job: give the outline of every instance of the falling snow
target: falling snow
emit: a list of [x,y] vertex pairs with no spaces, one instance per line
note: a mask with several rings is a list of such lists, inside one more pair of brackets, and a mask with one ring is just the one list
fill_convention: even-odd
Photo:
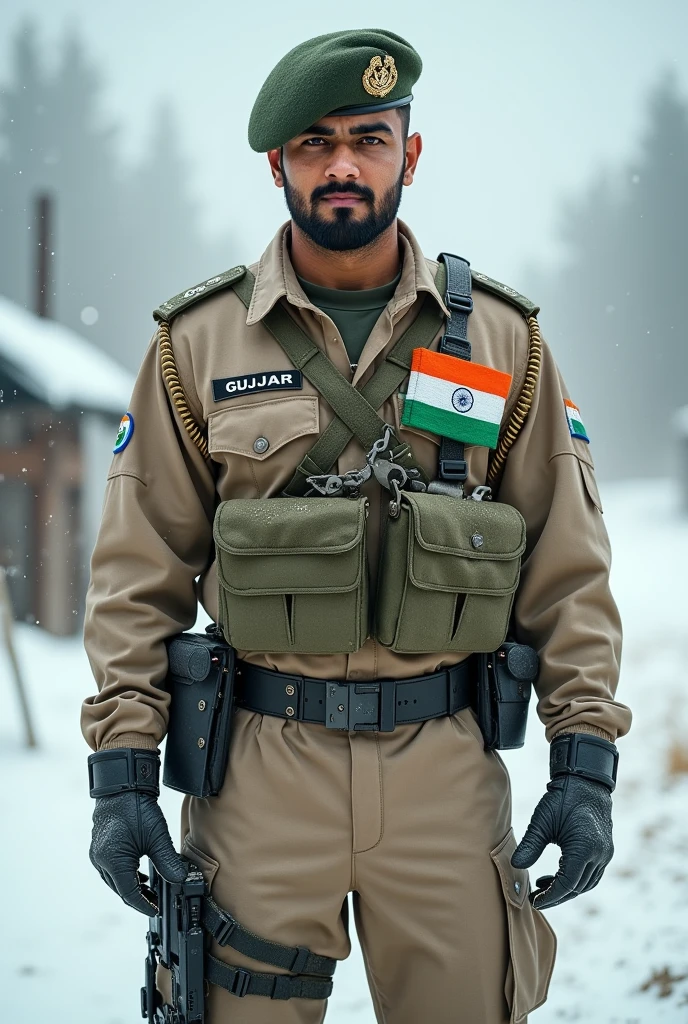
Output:
[[[679,518],[676,488],[656,481],[649,493],[634,482],[603,487],[606,521],[614,548],[613,588],[622,612],[626,636],[620,697],[634,708],[634,729],[620,743],[619,783],[614,799],[616,854],[600,887],[547,915],[559,937],[559,950],[548,1003],[529,1017],[533,1024],[656,1024],[684,1024],[688,1017],[688,874],[685,859],[688,842],[688,715],[685,698],[685,580],[688,575],[688,520]],[[3,897],[4,927],[0,941],[0,962],[3,966],[3,1019],[24,1022],[28,1005],[32,1020],[68,1021],[72,1024],[129,1024],[138,1019],[146,921],[107,890],[88,861],[91,805],[86,786],[86,749],[78,727],[79,703],[94,687],[80,639],[54,639],[24,624],[17,629],[19,650],[36,716],[42,747],[33,754],[21,748],[19,722],[0,651],[0,770],[10,782],[3,790],[3,820],[9,824],[5,873],[13,872]],[[547,780],[547,749],[540,725],[533,714],[525,749],[504,754],[512,777],[515,829],[521,835]],[[375,1024],[360,953],[355,943],[351,957],[338,967],[326,1024]],[[175,835],[180,801],[178,795],[164,789],[161,801]],[[547,873],[557,862],[552,847],[531,874]]]

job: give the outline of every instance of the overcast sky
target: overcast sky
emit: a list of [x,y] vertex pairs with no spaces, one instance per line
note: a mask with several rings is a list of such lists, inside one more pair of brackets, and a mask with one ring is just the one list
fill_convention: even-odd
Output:
[[395,5],[372,0],[363,5],[317,3],[312,0],[256,0],[235,5],[229,0],[119,0],[111,5],[90,0],[4,0],[0,32],[0,82],[10,74],[10,41],[24,17],[35,17],[48,56],[68,25],[78,26],[103,75],[103,114],[120,124],[124,151],[132,159],[139,151],[159,99],[171,96],[179,112],[183,145],[193,169],[193,191],[202,204],[206,228],[230,227],[237,243],[226,262],[249,262],[258,256],[286,214],[281,193],[272,185],[265,156],[252,153],[245,138],[250,107],[267,73],[287,50],[309,36],[342,28],[381,26],[405,36],[419,51],[425,64],[412,109],[412,129],[421,131],[426,145],[415,184],[405,191],[402,212],[430,256],[443,249],[467,256],[475,267],[518,287],[527,264],[556,258],[556,219],[561,198],[581,188],[598,167],[630,155],[641,133],[645,93],[666,69],[675,69],[682,92],[688,95],[688,2],[684,0],[494,0],[469,4],[438,0],[431,4],[401,0]]

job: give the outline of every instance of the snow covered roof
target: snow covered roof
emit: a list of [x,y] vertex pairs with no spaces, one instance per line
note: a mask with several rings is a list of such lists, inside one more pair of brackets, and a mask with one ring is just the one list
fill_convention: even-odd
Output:
[[36,316],[0,295],[0,364],[5,364],[8,371],[28,392],[56,408],[74,407],[109,412],[119,416],[127,409],[135,378],[111,358],[74,331],[54,321]]

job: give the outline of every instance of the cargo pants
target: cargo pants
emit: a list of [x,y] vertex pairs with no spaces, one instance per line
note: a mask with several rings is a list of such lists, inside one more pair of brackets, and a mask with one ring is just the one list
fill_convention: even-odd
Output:
[[[516,844],[510,825],[510,788],[506,768],[498,755],[484,750],[480,732],[471,710],[382,733],[341,731],[239,709],[235,715],[226,782],[217,798],[185,798],[182,814],[183,853],[201,866],[214,898],[246,927],[268,939],[344,960],[351,950],[344,906],[350,892],[377,1021],[381,1024],[503,1024],[525,1021],[527,1013],[545,1001],[557,943],[545,917],[528,902],[528,874],[511,867],[510,858]],[[321,1024],[326,1014],[326,1001],[297,998],[282,1002],[259,996],[238,997],[211,985],[207,1002],[208,1024]],[[258,971],[280,972],[213,942],[210,953],[226,962]]]

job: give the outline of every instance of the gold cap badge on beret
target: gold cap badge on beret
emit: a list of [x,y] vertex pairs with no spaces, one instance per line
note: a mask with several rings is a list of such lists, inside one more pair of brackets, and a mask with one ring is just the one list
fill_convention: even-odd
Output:
[[379,56],[374,56],[362,76],[362,83],[367,93],[373,96],[381,98],[391,92],[398,80],[398,74],[393,56],[388,55],[383,58]]
[[253,106],[249,121],[249,143],[256,152],[265,152],[281,147],[328,116],[354,116],[406,106],[414,99],[412,90],[421,73],[422,61],[415,49],[402,37],[383,29],[357,29],[323,34],[297,45],[278,62],[266,79]]

